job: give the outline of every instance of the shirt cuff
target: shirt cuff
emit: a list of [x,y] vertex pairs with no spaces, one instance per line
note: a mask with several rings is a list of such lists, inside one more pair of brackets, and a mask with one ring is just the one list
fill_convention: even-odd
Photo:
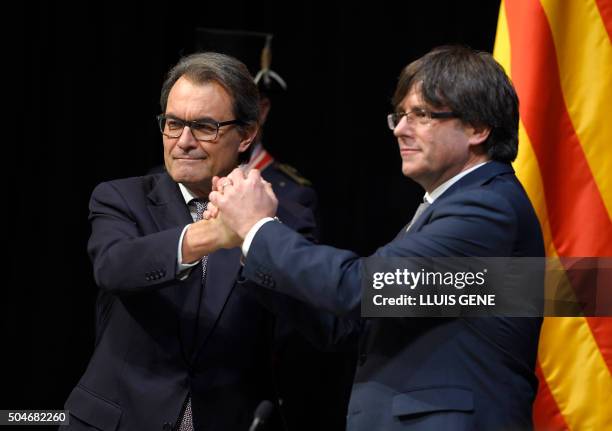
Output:
[[176,274],[178,278],[182,280],[188,276],[190,272],[185,272],[197,265],[199,261],[192,263],[182,263],[182,245],[184,236],[186,232],[190,225],[190,224],[186,225],[181,233],[178,244],[177,259],[177,267]]
[[242,246],[242,253],[245,258],[248,253],[251,244],[254,237],[260,228],[266,223],[270,221],[274,221],[274,218],[270,217],[265,217],[257,222],[248,232],[245,237]]

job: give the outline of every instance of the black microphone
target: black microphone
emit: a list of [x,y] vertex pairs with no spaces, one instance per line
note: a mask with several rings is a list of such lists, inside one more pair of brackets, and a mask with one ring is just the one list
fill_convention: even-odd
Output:
[[267,400],[263,400],[258,406],[255,411],[253,420],[249,429],[249,431],[254,431],[258,429],[258,427],[266,422],[272,414],[274,410],[274,406],[271,402]]

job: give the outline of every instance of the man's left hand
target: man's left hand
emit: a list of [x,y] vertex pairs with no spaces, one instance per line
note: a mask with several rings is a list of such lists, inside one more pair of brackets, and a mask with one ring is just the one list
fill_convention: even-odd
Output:
[[246,177],[241,169],[237,168],[226,177],[215,180],[213,190],[209,196],[210,202],[221,212],[225,225],[237,233],[240,238],[244,239],[249,230],[260,220],[266,217],[274,217],[276,213],[278,202],[270,184],[262,179],[260,173],[257,169],[250,170]]

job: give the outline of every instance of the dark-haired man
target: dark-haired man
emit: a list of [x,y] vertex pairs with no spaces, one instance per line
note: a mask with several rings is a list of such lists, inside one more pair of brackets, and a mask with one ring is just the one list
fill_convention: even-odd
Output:
[[[425,188],[424,201],[412,220],[392,242],[379,248],[375,255],[383,257],[543,256],[543,241],[537,217],[510,164],[518,152],[518,100],[511,82],[490,54],[455,46],[438,48],[410,64],[402,71],[393,101],[396,111],[388,116],[388,123],[397,139],[402,160],[402,172]],[[537,387],[534,369],[541,318],[385,318],[361,320],[361,327],[360,355],[349,408],[348,425],[349,430],[476,430],[523,430],[531,428],[531,406]],[[258,284],[342,316],[359,316],[363,259],[349,251],[310,244],[286,226],[271,218],[276,212],[276,198],[254,170],[247,177],[236,171],[217,182],[220,187],[209,196],[225,223],[243,239],[242,247],[246,260],[242,275]]]
[[[259,102],[257,89],[246,67],[234,58],[216,52],[186,56],[170,71],[162,89],[161,100],[162,113],[158,118],[163,143],[166,172],[102,183],[93,191],[90,203],[91,236],[88,245],[96,281],[100,289],[97,304],[96,347],[87,369],[66,402],[66,409],[70,411],[70,430],[247,430],[255,409],[262,400],[276,400],[271,361],[275,319],[246,290],[234,288],[240,267],[240,249],[229,249],[212,253],[212,245],[230,241],[211,221],[202,220],[213,176],[226,175],[243,159],[258,130]],[[283,216],[294,229],[308,235],[314,229],[314,217],[309,209],[294,204]]]

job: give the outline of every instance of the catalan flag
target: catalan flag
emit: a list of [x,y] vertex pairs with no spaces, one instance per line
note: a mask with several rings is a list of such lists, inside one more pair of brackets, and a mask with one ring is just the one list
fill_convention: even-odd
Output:
[[[494,55],[512,78],[520,99],[519,154],[514,167],[536,210],[541,223],[549,256],[612,256],[612,0],[501,0]],[[534,408],[534,422],[536,430],[612,430],[612,318],[576,318],[545,318],[540,339],[537,368],[540,385]]]

